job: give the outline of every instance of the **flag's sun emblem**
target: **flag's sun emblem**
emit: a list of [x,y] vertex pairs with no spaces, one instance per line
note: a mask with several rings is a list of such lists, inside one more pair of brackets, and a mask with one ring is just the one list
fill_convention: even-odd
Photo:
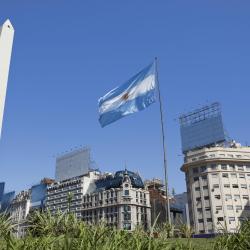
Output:
[[128,99],[129,95],[130,94],[126,93],[122,96],[122,100],[126,101]]

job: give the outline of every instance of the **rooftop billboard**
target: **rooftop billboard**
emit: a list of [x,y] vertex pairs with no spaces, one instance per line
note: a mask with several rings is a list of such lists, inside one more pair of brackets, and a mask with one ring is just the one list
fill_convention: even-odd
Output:
[[183,115],[179,117],[182,146],[183,153],[187,152],[187,151],[225,141],[225,135],[222,118],[220,104],[218,103],[214,103],[203,107],[187,114]]

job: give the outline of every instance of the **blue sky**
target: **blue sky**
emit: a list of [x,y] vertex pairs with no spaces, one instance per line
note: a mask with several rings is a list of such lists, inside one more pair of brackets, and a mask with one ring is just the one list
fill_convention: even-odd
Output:
[[102,129],[98,122],[97,102],[98,98],[114,87],[124,82],[153,60],[156,55],[159,59],[159,78],[162,90],[167,137],[167,149],[170,187],[174,187],[177,192],[185,191],[184,174],[179,170],[183,160],[181,152],[179,127],[177,118],[180,114],[214,101],[219,101],[222,105],[225,126],[230,136],[243,144],[250,143],[249,125],[250,121],[249,103],[250,81],[250,28],[249,1],[196,0],[182,1],[142,1],[137,0],[121,1],[114,0],[100,1],[77,1],[55,0],[51,1],[14,0],[1,2],[0,15],[0,22],[10,19],[16,31],[9,79],[2,137],[0,141],[0,180],[5,181],[7,189],[20,190],[38,182],[44,176],[53,177],[55,170],[55,155],[80,145],[89,145],[92,149],[92,157],[102,171],[114,171],[123,169],[126,161],[128,169],[139,171],[143,178],[163,177],[162,154],[158,103],[139,113],[121,120]]

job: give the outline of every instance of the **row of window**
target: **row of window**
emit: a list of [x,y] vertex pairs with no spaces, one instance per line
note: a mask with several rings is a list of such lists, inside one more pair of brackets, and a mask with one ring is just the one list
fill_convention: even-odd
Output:
[[[229,200],[233,198],[233,196],[230,194],[226,194],[225,197],[226,200]],[[249,200],[249,196],[247,195],[242,195],[242,199],[245,200]],[[213,196],[215,197],[213,198],[217,199],[221,199],[221,195],[219,194],[217,194]],[[236,200],[240,199],[240,195],[236,194],[237,195],[234,195],[234,199]],[[209,200],[209,196],[204,196],[204,200]],[[197,197],[196,200],[197,201],[201,201],[201,197]]]
[[[241,205],[236,205],[235,207],[236,211],[239,210],[250,210],[250,206],[246,206],[242,207]],[[227,205],[227,210],[234,210],[234,206],[232,205]],[[216,211],[218,211],[222,210],[222,206],[216,206]]]
[[206,172],[208,170],[219,170],[219,169],[223,170],[227,170],[236,171],[234,170],[242,171],[247,170],[245,171],[250,171],[250,165],[242,166],[244,165],[239,165],[237,166],[233,164],[227,165],[228,164],[215,165],[217,164],[212,164],[208,166],[206,166],[194,167],[192,170],[193,174],[196,174]]
[[[247,175],[248,178],[250,178],[250,174],[238,174],[238,175],[236,173],[232,173],[229,175],[229,173],[222,173],[222,177],[225,178],[229,178],[230,175],[231,178],[237,178],[237,175],[238,177],[238,178],[245,179]],[[213,173],[211,174],[212,178],[219,178],[219,173]],[[198,178],[197,176],[193,178],[194,182],[197,181],[199,181],[199,176]],[[207,176],[205,175],[200,177],[203,179],[201,180],[206,180],[207,178]]]

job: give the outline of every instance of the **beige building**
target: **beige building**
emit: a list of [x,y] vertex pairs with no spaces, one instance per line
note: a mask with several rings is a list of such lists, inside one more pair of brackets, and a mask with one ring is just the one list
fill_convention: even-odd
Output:
[[120,229],[133,230],[138,226],[142,226],[145,230],[149,229],[151,225],[151,217],[150,204],[149,193],[146,189],[142,188],[138,188],[135,183],[133,183],[131,178],[132,172],[130,172],[130,177],[127,171],[119,172],[119,175],[114,176],[110,183],[111,185],[106,186],[104,183],[105,188],[97,189],[94,193],[85,195],[83,199],[82,216],[83,220],[89,223],[96,223],[104,221],[110,226],[114,226]]
[[215,233],[225,229],[229,232],[234,232],[239,226],[243,220],[250,217],[250,147],[243,147],[235,142],[228,146],[216,146],[208,148],[203,148],[187,152],[185,155],[185,162],[180,169],[185,172],[188,197],[188,202],[190,214],[190,222],[194,229],[196,234]]

